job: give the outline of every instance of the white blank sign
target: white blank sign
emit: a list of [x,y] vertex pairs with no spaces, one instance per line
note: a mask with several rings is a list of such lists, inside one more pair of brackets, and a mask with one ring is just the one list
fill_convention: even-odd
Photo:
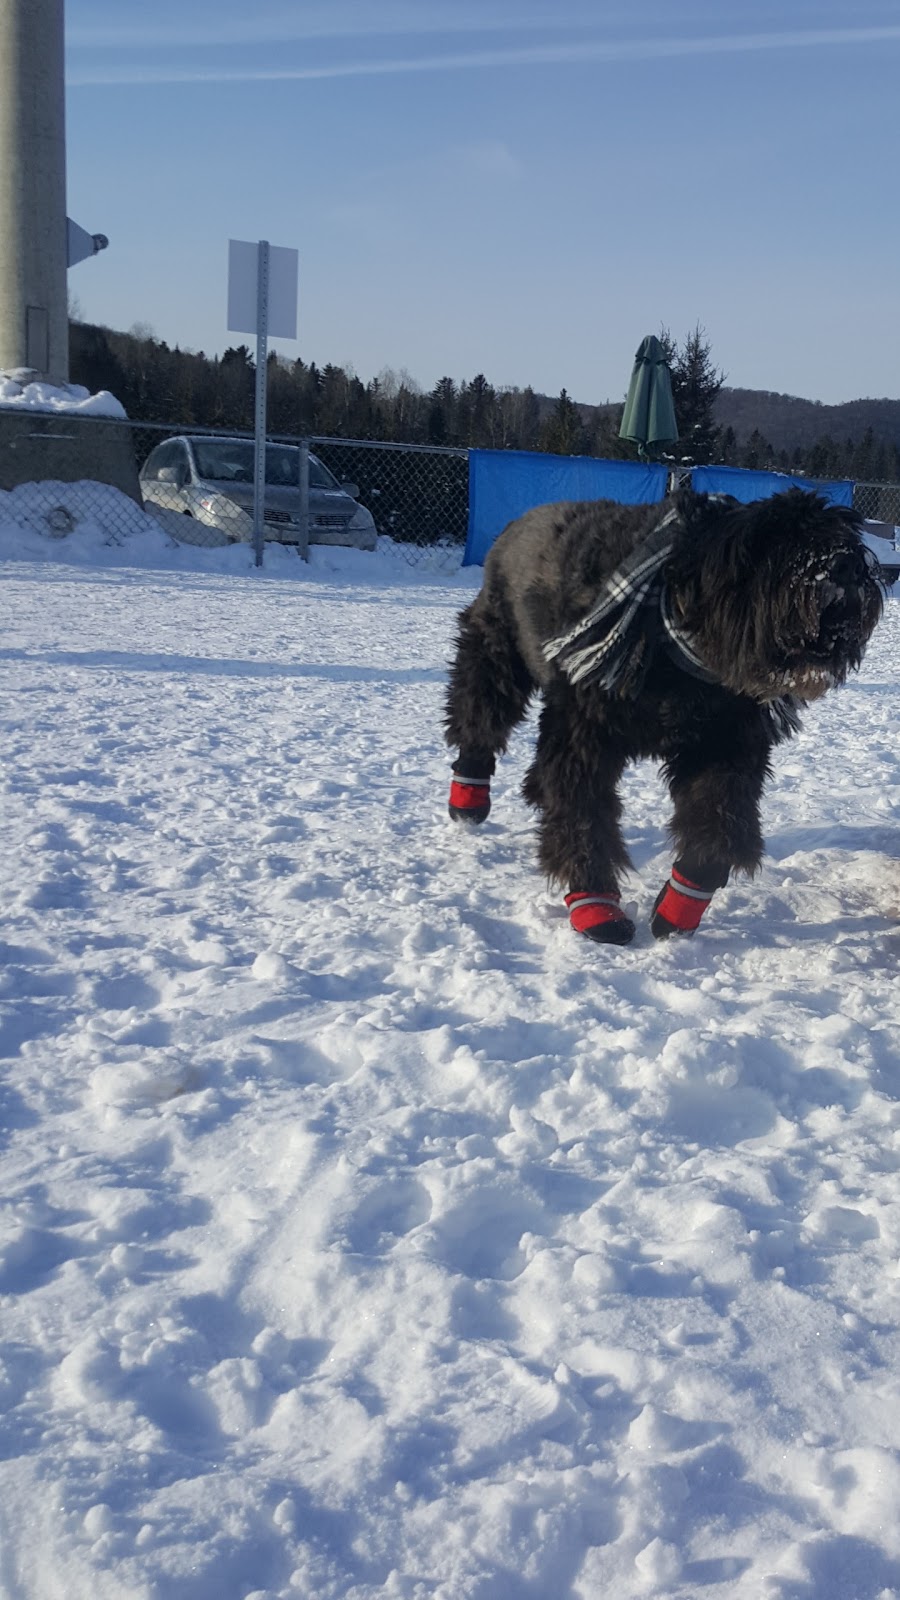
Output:
[[[227,331],[251,334],[258,334],[257,312],[259,244],[230,239],[229,251]],[[298,270],[298,253],[296,249],[269,245],[269,270],[267,336],[291,339],[297,339]]]

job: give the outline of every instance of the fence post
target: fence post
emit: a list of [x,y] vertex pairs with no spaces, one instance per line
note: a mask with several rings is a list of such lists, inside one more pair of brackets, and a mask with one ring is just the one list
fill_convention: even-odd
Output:
[[309,560],[309,441],[302,438],[299,442],[299,487],[300,509],[300,533],[298,552],[304,560]]

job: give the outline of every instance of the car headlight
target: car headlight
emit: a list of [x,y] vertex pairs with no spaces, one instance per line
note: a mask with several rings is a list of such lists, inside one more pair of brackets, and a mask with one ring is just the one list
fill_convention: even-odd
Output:
[[356,531],[360,531],[366,529],[374,528],[375,524],[371,512],[364,506],[358,505],[348,525],[349,529]]
[[221,526],[243,527],[252,520],[247,512],[233,500],[226,496],[218,493],[198,495],[196,502],[201,511]]

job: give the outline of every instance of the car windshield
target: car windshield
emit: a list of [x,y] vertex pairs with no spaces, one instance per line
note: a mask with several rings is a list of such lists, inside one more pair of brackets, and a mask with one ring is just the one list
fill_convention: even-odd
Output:
[[[252,483],[254,475],[254,446],[251,440],[221,440],[197,439],[192,441],[199,478],[225,482]],[[296,487],[298,483],[299,465],[299,450],[294,446],[270,444],[266,448],[266,482],[272,486],[285,487]],[[310,454],[309,463],[309,479],[311,487],[326,489],[339,489],[340,485],[327,468]]]

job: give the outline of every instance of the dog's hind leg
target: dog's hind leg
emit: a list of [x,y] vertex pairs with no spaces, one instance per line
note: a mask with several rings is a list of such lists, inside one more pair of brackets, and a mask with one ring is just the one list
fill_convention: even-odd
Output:
[[754,721],[740,719],[725,742],[720,732],[715,746],[679,753],[667,761],[665,771],[674,804],[671,833],[677,854],[671,877],[661,891],[654,906],[650,929],[657,938],[675,933],[693,933],[716,890],[726,884],[732,870],[753,874],[758,869],[763,853],[760,807],[764,785],[769,772],[769,740]]
[[484,822],[490,810],[490,784],[497,758],[506,748],[510,734],[524,716],[535,684],[518,648],[508,608],[502,594],[484,591],[462,612],[458,623],[456,653],[451,666],[445,706],[445,736],[447,744],[459,752],[453,764],[449,809],[453,819],[470,823]]
[[524,798],[539,811],[538,850],[540,864],[550,880],[567,888],[565,899],[573,929],[597,942],[623,944],[632,940],[635,929],[620,907],[619,878],[631,866],[620,828],[621,804],[617,790],[626,759],[603,741],[602,728],[586,719],[576,700],[576,693],[566,685],[554,685],[541,713],[536,755],[523,784]]

